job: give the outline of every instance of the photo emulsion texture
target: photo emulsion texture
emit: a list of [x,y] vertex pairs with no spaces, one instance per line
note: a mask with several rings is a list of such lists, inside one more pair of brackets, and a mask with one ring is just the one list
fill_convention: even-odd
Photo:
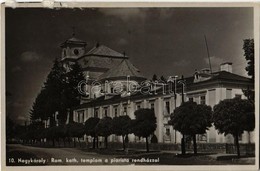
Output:
[[6,166],[70,165],[242,165],[255,165],[255,132],[254,41],[254,31],[253,8],[244,7],[228,8],[178,8],[174,7],[160,8],[82,8],[66,9],[20,8],[12,9],[7,7],[5,11],[6,91]]

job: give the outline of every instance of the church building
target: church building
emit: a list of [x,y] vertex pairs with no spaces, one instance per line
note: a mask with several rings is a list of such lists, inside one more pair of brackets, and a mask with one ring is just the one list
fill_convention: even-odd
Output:
[[[144,108],[153,108],[157,119],[157,127],[155,133],[159,143],[180,143],[182,135],[177,131],[173,130],[172,126],[168,125],[171,113],[184,101],[190,100],[200,104],[206,104],[212,107],[217,104],[222,100],[237,97],[245,99],[242,89],[253,89],[254,86],[248,78],[232,73],[232,63],[228,62],[220,64],[219,71],[211,73],[209,69],[204,69],[196,71],[194,75],[184,78],[178,77],[174,77],[174,82],[175,93],[173,94],[168,83],[164,84],[157,82],[156,86],[143,76],[139,70],[131,63],[130,58],[123,53],[118,52],[109,48],[104,45],[98,44],[88,51],[86,50],[87,43],[74,37],[61,44],[62,52],[61,61],[66,69],[71,63],[78,62],[83,69],[86,80],[86,94],[82,96],[81,104],[74,109],[73,116],[73,121],[83,123],[90,117],[97,117],[101,118],[106,116],[115,117],[121,115],[127,115],[134,120],[134,113],[137,109]],[[217,130],[212,126],[205,134],[197,136],[197,141],[203,143],[220,143],[233,142],[233,137],[229,135],[218,134]],[[240,137],[240,141],[246,143],[251,139],[251,142],[255,142],[253,133],[249,135],[245,133]],[[153,93],[143,93],[139,91],[133,92],[129,91],[129,86],[135,90],[140,90],[141,86],[151,87],[150,90]],[[131,134],[129,137],[129,142],[143,142],[144,140]],[[110,135],[109,141],[121,141],[121,139],[114,135]]]

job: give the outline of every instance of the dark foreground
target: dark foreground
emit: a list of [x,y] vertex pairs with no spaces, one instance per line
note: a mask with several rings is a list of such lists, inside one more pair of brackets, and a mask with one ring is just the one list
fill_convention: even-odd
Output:
[[191,154],[181,155],[177,154],[180,152],[162,151],[152,151],[148,153],[144,151],[136,150],[129,149],[128,151],[104,149],[95,149],[97,150],[89,149],[65,148],[44,148],[38,147],[26,146],[19,144],[12,144],[8,145],[7,144],[6,153],[7,158],[6,161],[7,166],[21,166],[44,165],[128,165],[132,164],[139,165],[228,165],[251,164],[255,164],[255,158],[251,157],[243,156],[239,159],[236,158],[235,155],[219,154],[207,153],[203,153],[195,155]]

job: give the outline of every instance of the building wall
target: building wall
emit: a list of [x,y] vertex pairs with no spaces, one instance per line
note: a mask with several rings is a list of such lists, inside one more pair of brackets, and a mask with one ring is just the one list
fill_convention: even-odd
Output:
[[[156,117],[157,121],[157,127],[155,133],[160,143],[180,143],[182,136],[179,132],[174,130],[171,126],[167,124],[170,118],[170,114],[174,111],[175,105],[175,100],[173,96],[166,95],[164,96],[160,96],[148,99],[130,100],[127,102],[123,102],[102,106],[97,106],[95,110],[92,108],[81,109],[74,112],[74,121],[78,122],[82,122],[86,120],[90,117],[94,117],[94,110],[98,111],[98,117],[101,118],[105,116],[105,110],[107,110],[107,116],[115,117],[115,107],[117,111],[117,116],[126,114],[132,119],[136,118],[135,117],[133,112],[139,108],[152,108],[151,104],[153,104]],[[192,99],[199,104],[203,104],[204,103],[211,106],[212,108],[222,100],[229,98],[233,98],[237,96],[241,96],[241,98],[245,98],[241,89],[233,89],[222,87],[215,88],[207,89],[202,89],[195,91],[191,91],[186,93],[185,98],[186,101]],[[218,134],[217,130],[212,126],[206,133],[205,135],[198,135],[197,138],[198,142],[221,143],[233,143],[233,137],[229,135],[225,136],[222,134]],[[242,135],[240,142],[248,143],[249,137],[247,132]],[[140,142],[145,141],[142,139],[137,139],[133,134],[129,135],[129,140],[133,142],[135,141]],[[176,106],[178,107],[181,103],[181,95],[177,93]],[[110,141],[120,141],[123,139],[111,135]],[[251,133],[250,138],[251,142],[254,142],[254,133]],[[83,112],[84,116],[84,119],[79,120],[80,116]],[[125,107],[127,112],[125,114]]]

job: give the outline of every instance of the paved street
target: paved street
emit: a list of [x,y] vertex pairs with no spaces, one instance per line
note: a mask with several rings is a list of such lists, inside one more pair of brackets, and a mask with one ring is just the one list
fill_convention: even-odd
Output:
[[[7,156],[8,154],[10,159],[12,156],[15,160],[16,164],[20,165],[24,165],[22,162],[18,163],[18,159],[20,158],[27,159],[33,158],[42,159],[40,158],[46,159],[46,163],[44,164],[51,165],[78,165],[83,164],[81,165],[90,164],[106,164],[104,159],[109,159],[109,161],[116,157],[116,156],[103,155],[91,152],[85,152],[79,149],[71,148],[43,148],[27,146],[22,145],[18,144],[11,144],[13,145],[8,145],[7,150]],[[81,162],[81,159],[89,161],[90,162]],[[76,158],[76,160],[72,159]],[[68,159],[67,161],[65,160]]]

